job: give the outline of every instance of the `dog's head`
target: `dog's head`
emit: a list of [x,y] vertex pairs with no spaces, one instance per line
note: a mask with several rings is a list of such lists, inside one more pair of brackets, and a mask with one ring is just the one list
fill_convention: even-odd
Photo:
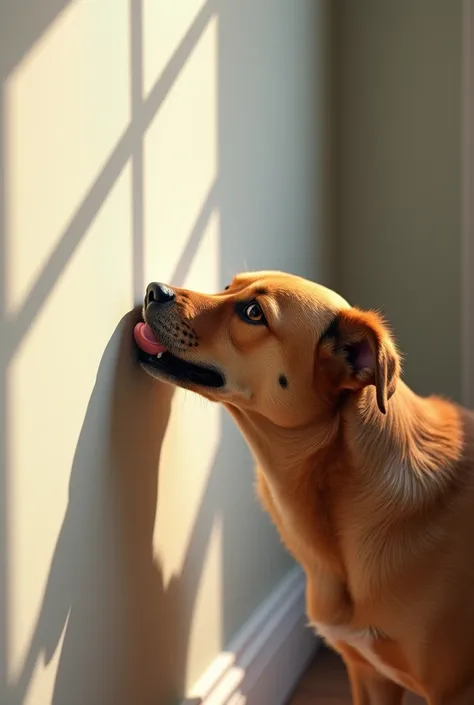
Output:
[[155,377],[192,390],[212,400],[234,405],[244,410],[252,409],[280,426],[291,427],[308,423],[326,406],[338,406],[348,394],[357,393],[369,386],[374,386],[379,410],[385,414],[388,400],[394,391],[399,372],[399,360],[392,339],[378,314],[354,309],[338,294],[322,286],[298,277],[277,272],[258,272],[238,275],[224,291],[212,296],[155,283],[148,285],[143,311],[145,323],[137,326],[135,338],[140,350],[139,359],[146,371]]

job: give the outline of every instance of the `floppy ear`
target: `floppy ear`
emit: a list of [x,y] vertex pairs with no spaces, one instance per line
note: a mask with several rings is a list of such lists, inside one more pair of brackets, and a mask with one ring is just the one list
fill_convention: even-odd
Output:
[[322,338],[319,349],[319,357],[331,379],[331,383],[339,390],[358,390],[370,385],[375,385],[377,405],[381,412],[385,414],[387,409],[387,402],[394,393],[400,372],[400,359],[392,339],[382,319],[377,313],[351,308],[340,312]]

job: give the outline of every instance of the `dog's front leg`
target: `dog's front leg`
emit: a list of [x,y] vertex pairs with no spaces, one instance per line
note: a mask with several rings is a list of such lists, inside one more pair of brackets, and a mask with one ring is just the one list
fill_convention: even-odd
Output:
[[353,705],[401,705],[405,690],[399,685],[387,679],[376,671],[372,666],[361,659],[358,655],[351,653],[352,649],[342,648],[340,649],[348,671],[351,686]]

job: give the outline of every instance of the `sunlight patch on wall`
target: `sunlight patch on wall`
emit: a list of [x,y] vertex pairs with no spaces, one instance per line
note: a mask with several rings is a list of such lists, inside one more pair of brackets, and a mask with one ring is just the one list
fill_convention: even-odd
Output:
[[129,72],[129,27],[128,0],[75,0],[64,10],[9,77],[6,88],[7,155],[6,159],[7,225],[9,234],[7,267],[8,275],[7,308],[11,314],[19,308],[85,196],[130,120]]
[[169,281],[186,251],[190,235],[215,181],[217,174],[217,21],[212,19],[178,77],[146,135],[144,180],[145,184],[145,281],[157,280]]
[[[211,653],[219,653],[221,648],[223,588],[222,573],[222,523],[221,516],[216,516],[213,521],[212,530],[207,549],[204,559],[199,584],[196,588],[193,616],[190,627],[188,647],[188,670],[186,674],[186,690],[190,689],[202,672],[202,635],[206,633],[206,649]],[[199,668],[192,667],[196,663],[200,664]]]

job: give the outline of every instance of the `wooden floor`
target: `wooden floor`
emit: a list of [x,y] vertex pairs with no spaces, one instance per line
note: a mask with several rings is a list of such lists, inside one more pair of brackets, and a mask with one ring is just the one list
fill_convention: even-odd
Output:
[[[325,650],[320,650],[301,682],[289,704],[290,705],[352,705],[349,685],[344,666],[338,657],[332,652]],[[407,695],[405,699],[405,705],[423,705],[424,701],[412,695]]]

